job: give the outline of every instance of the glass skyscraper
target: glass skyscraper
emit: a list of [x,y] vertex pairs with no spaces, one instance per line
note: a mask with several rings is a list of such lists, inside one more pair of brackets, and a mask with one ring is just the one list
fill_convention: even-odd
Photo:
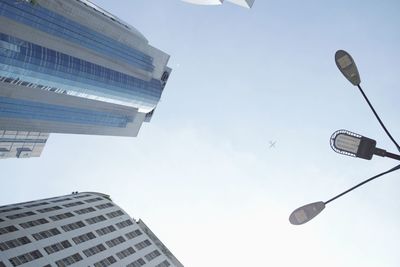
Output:
[[149,45],[147,39],[136,29],[87,0],[0,0],[0,130],[29,132],[89,134],[121,136],[136,136],[143,121],[150,121],[168,79],[171,69],[166,66],[170,56]]

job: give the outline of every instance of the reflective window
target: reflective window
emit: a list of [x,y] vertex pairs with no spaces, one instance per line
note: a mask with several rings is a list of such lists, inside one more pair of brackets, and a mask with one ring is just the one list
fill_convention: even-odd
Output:
[[37,250],[24,254],[20,255],[16,257],[9,259],[9,260],[13,266],[18,266],[32,261],[39,258],[43,257],[43,255]]
[[161,97],[162,89],[161,81],[153,79],[149,81],[142,80],[137,78],[72,56],[41,46],[16,38],[12,36],[0,33],[0,41],[18,45],[19,52],[4,49],[0,47],[0,76],[13,79],[11,83],[20,85],[24,82],[28,84],[32,83],[36,87],[43,89],[57,92],[60,88],[60,93],[64,93],[81,97],[93,99],[98,99],[107,102],[127,105],[129,106],[148,109],[153,109]]
[[116,259],[112,256],[110,256],[94,264],[95,267],[106,267],[114,263],[116,263]]
[[71,265],[84,259],[82,257],[79,253],[77,253],[70,256],[57,261],[56,260],[56,265],[59,267],[63,267]]
[[22,238],[18,238],[11,240],[0,243],[0,250],[3,251],[13,248],[15,248],[32,242],[30,240],[28,237],[20,237]]
[[[142,69],[151,72],[154,68],[151,57],[133,48],[118,42],[104,35],[90,29],[58,14],[44,8],[39,5],[32,5],[21,1],[17,2],[14,0],[3,0],[0,4],[0,15],[30,26],[39,30],[85,47],[98,53],[107,55],[112,58],[116,58],[123,61],[128,64]],[[19,48],[8,45],[9,49],[17,50]]]
[[64,240],[64,241],[57,243],[44,247],[44,250],[49,254],[50,254],[63,250],[72,246],[70,242],[68,240]]
[[62,233],[56,228],[52,228],[52,229],[47,230],[32,234],[32,235],[35,239],[36,240],[40,240],[48,238]]

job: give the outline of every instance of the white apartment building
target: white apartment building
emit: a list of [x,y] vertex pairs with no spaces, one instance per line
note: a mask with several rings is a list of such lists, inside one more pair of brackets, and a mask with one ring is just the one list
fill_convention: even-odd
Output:
[[[224,0],[182,0],[185,2],[201,5],[220,5],[224,3]],[[240,6],[248,8],[251,8],[254,3],[255,0],[227,0],[227,1]]]
[[0,267],[30,266],[35,267],[93,266],[98,267],[114,266],[139,267],[184,267],[143,222],[134,220],[112,201],[107,194],[90,192],[76,193],[69,195],[15,204],[0,207]]

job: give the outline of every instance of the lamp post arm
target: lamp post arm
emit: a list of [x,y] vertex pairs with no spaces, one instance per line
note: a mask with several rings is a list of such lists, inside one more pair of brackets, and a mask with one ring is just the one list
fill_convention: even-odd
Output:
[[357,86],[364,98],[373,112],[378,121],[388,136],[395,145],[398,150],[399,151],[400,151],[400,147],[399,145],[394,139],[390,133],[387,129],[382,121],[375,110],[364,92],[361,87],[359,83]]
[[393,159],[400,160],[400,155],[391,153],[390,152],[386,152],[386,155],[385,156]]
[[395,167],[377,175],[370,178],[358,184],[347,190],[336,196],[325,202],[324,201],[325,205],[326,205],[331,202],[335,200],[361,186],[379,177],[389,173],[397,170],[400,169],[400,165],[399,165]]
[[386,151],[386,150],[378,148],[375,148],[375,150],[373,152],[374,155],[378,155],[378,156],[391,158],[397,160],[399,160],[400,162],[400,155],[389,152]]

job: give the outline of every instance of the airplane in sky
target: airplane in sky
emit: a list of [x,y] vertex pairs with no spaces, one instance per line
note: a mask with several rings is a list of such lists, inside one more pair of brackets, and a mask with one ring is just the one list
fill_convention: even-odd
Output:
[[269,141],[269,146],[270,150],[271,148],[275,148],[275,145],[277,141]]

